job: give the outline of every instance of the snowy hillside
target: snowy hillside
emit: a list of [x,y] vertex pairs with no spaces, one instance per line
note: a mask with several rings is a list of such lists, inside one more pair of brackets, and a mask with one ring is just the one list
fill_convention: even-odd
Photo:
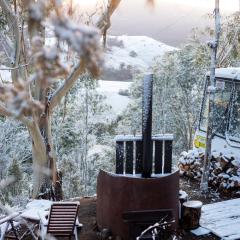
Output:
[[148,69],[152,64],[155,57],[162,56],[167,52],[172,51],[177,49],[155,40],[149,37],[143,36],[128,36],[125,35],[121,36],[108,36],[107,47],[107,51],[105,55],[105,68],[112,68],[117,69],[130,67],[136,69],[143,71]]
[[129,89],[131,83],[129,82],[109,81],[107,81],[99,80],[99,86],[97,90],[100,92],[98,93],[104,94],[106,97],[106,103],[110,105],[111,105],[112,109],[115,114],[121,114],[128,104],[130,99],[129,98],[129,97],[121,95],[119,93],[120,90],[125,90]]

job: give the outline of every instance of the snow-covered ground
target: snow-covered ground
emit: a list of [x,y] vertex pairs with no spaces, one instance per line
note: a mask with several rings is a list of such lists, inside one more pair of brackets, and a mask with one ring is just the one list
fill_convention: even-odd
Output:
[[222,239],[229,240],[233,240],[240,239],[240,198],[206,205],[203,206],[202,210],[202,214],[200,222],[201,226],[210,230]]
[[177,50],[176,48],[172,47],[158,41],[146,36],[128,36],[125,35],[121,36],[108,36],[110,48],[108,50],[105,54],[105,67],[111,67],[115,69],[119,69],[121,64],[127,66],[129,65],[138,69],[146,70],[152,65],[154,58],[163,56],[167,52]]
[[112,109],[114,113],[119,114],[125,109],[128,104],[130,99],[127,96],[119,95],[119,90],[125,90],[130,88],[131,82],[111,81],[109,81],[99,80],[99,86],[97,90],[100,92],[98,93],[104,94],[106,97],[106,103],[107,103],[112,106]]

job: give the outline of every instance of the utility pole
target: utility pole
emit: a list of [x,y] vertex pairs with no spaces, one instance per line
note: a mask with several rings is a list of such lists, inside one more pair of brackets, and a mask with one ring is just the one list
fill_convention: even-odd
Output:
[[208,104],[207,128],[206,139],[206,146],[204,159],[203,170],[200,187],[200,190],[205,194],[208,190],[208,186],[209,172],[210,162],[212,157],[211,148],[213,136],[213,124],[214,106],[214,102],[216,87],[215,75],[216,61],[217,51],[219,43],[220,33],[221,28],[220,23],[220,22],[219,0],[215,0],[215,8],[214,12],[215,16],[215,39],[207,44],[210,47],[211,51],[211,57],[210,76],[210,80],[208,84],[208,88],[207,91],[209,103]]

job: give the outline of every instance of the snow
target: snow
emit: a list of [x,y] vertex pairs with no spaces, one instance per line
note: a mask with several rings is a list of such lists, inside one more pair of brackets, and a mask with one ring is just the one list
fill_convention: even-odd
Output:
[[52,202],[48,200],[34,200],[30,202],[26,205],[26,210],[23,211],[20,216],[27,219],[30,219],[38,221],[40,220],[41,216],[47,216],[49,212],[49,210],[52,204]]
[[[3,233],[4,235],[6,231],[11,228],[11,226],[9,222],[7,222],[11,219],[14,219],[18,217],[19,215],[19,213],[18,212],[14,212],[5,217],[0,219],[0,221],[7,221],[1,224],[0,225],[0,237],[1,237]],[[18,226],[19,224],[19,223],[14,221],[14,223],[13,221],[14,226]]]
[[110,106],[111,104],[112,109],[115,114],[121,114],[124,109],[126,108],[130,100],[129,97],[118,94],[119,90],[125,90],[130,88],[131,82],[113,81],[109,81],[99,80],[99,86],[97,89],[98,92],[105,95],[106,96],[106,100],[105,100]]
[[181,190],[179,192],[179,199],[187,199],[188,197],[188,195],[185,191]]
[[42,200],[42,199],[40,200],[34,200],[30,202],[26,205],[26,209],[37,209],[35,208],[40,209],[46,210],[50,209],[51,205],[52,205],[52,201],[46,200]]
[[211,231],[205,228],[201,227],[198,228],[193,230],[191,230],[191,234],[192,233],[197,236],[200,236],[205,235],[210,233]]
[[[114,140],[117,141],[133,141],[142,140],[142,136],[138,135],[119,135],[115,136]],[[152,136],[152,139],[155,140],[173,140],[173,135],[171,134],[160,134]]]
[[184,202],[183,204],[185,207],[194,208],[201,208],[202,206],[202,202],[200,201],[186,201],[188,202]]
[[239,199],[235,199],[216,203],[205,205],[203,206],[202,211],[202,215],[200,221],[200,225],[203,227],[208,229],[222,239],[229,240],[240,239],[240,199],[238,198]]
[[[228,78],[238,80],[240,80],[240,68],[232,68],[228,67],[230,68],[217,68],[215,72],[216,77],[223,78]],[[210,76],[210,72],[209,73],[208,71],[207,76]]]
[[0,68],[0,82],[10,82],[11,80],[11,71],[9,70],[4,70],[2,69],[7,69],[7,67],[3,65],[1,65]]
[[[146,36],[128,36],[124,35],[122,36],[108,36],[109,39],[114,39],[118,41],[122,41],[124,47],[118,46],[112,46],[110,50],[109,49],[105,55],[105,64],[108,68],[110,66],[115,69],[119,69],[121,64],[123,63],[127,66],[128,64],[144,71],[148,69],[152,65],[154,58],[163,56],[167,52],[177,50],[177,48],[172,47]],[[136,57],[131,57],[130,54],[132,50],[137,54]]]
[[208,86],[207,90],[209,91],[207,92],[216,92],[217,88],[213,86]]
[[104,145],[97,144],[95,145],[89,149],[88,153],[88,157],[92,156],[90,155],[94,155],[98,154],[98,155],[102,154],[106,151],[111,151],[112,149],[111,147]]
[[[124,174],[126,173],[122,174],[117,174],[110,172],[108,173],[112,176],[119,177],[119,176],[129,178],[138,178],[142,179],[142,174]],[[172,174],[173,173],[168,173],[156,174],[152,173],[150,177],[151,178],[160,178],[168,176]]]

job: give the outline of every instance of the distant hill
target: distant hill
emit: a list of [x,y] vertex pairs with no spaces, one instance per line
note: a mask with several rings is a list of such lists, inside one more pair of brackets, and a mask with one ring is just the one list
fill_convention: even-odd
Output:
[[147,71],[152,64],[154,60],[154,58],[163,56],[166,52],[177,50],[177,48],[172,47],[151,38],[146,36],[124,36],[108,36],[107,43],[107,47],[104,60],[105,60],[103,75],[101,78],[105,80],[114,80],[127,81],[131,80],[134,72],[142,72]]

